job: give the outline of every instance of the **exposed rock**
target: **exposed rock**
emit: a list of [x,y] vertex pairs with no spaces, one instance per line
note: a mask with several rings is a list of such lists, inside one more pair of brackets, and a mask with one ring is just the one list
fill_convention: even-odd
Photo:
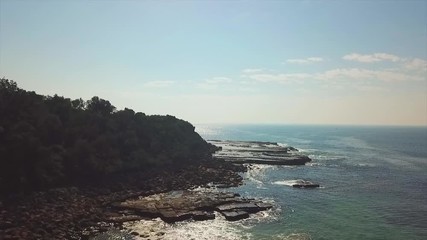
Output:
[[131,221],[135,221],[144,219],[143,217],[136,215],[124,215],[126,216],[109,217],[106,220],[106,221],[116,223],[121,223]]
[[309,181],[303,180],[300,180],[296,181],[293,185],[292,183],[292,187],[297,188],[317,188],[321,186],[318,184],[313,183]]
[[264,203],[242,198],[237,194],[229,192],[208,192],[186,191],[172,191],[174,192],[163,193],[152,195],[134,200],[129,200],[119,203],[113,204],[114,208],[121,210],[126,209],[134,211],[145,217],[159,217],[166,222],[173,222],[185,220],[191,218],[198,220],[214,219],[215,216],[212,211],[227,212],[224,216],[228,219],[238,220],[246,216],[250,213],[255,213],[272,207],[271,205]]
[[260,208],[258,209],[265,210],[269,209],[273,207],[271,204],[262,202],[257,202],[256,205]]
[[215,158],[224,160],[233,163],[244,164],[242,163],[277,165],[303,165],[312,160],[307,156],[300,154],[296,148],[288,146],[282,146],[274,142],[255,142],[251,141],[247,142],[243,141],[230,141],[210,140],[208,142],[221,148],[214,154]]
[[220,213],[228,220],[231,221],[235,221],[247,218],[249,217],[249,213],[239,210],[235,210],[237,211],[225,211]]
[[192,212],[189,212],[185,210],[181,211],[172,208],[168,208],[166,209],[159,209],[160,218],[164,221],[170,223],[171,223],[179,221],[183,221],[192,218],[193,214]]
[[250,213],[258,212],[260,208],[255,204],[253,203],[230,203],[226,204],[218,206],[217,207],[216,209],[221,212],[225,212],[235,210],[241,210]]
[[215,214],[213,212],[209,211],[194,211],[192,212],[193,216],[193,219],[197,221],[199,221],[215,219]]
[[298,188],[317,188],[321,186],[318,184],[313,184],[305,183],[303,184],[294,184],[293,187]]
[[[22,194],[6,195],[0,195],[0,239],[88,239],[96,234],[112,228],[121,229],[124,222],[142,219],[141,215],[150,215],[149,208],[146,208],[144,214],[140,214],[144,209],[132,211],[124,209],[113,214],[110,208],[112,202],[119,202],[140,196],[147,196],[178,189],[190,189],[197,186],[216,185],[221,184],[225,187],[237,186],[242,183],[242,178],[237,172],[245,171],[246,167],[223,161],[209,159],[197,161],[192,164],[179,166],[172,165],[159,168],[152,168],[142,171],[128,172],[107,177],[101,185],[92,185],[88,182],[88,186],[53,189],[47,191]],[[215,216],[202,206],[209,206],[210,202],[206,200],[198,205],[200,209],[193,211],[208,211],[205,215],[195,212],[189,214],[195,219],[211,219]],[[170,217],[181,219],[189,215],[175,210],[176,216],[164,214],[163,219]],[[232,201],[234,194],[224,195],[224,201]],[[161,217],[157,210],[150,214]],[[108,222],[109,224],[97,224],[102,221]]]

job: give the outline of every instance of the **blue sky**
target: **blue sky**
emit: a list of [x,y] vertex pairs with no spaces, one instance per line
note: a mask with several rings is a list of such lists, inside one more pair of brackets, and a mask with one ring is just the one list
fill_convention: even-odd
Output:
[[207,1],[14,1],[0,0],[0,75],[16,81],[23,88],[45,94],[57,94],[73,98],[89,98],[96,95],[109,100],[119,108],[127,107],[150,114],[171,114],[194,123],[264,123],[311,124],[427,125],[427,1]]

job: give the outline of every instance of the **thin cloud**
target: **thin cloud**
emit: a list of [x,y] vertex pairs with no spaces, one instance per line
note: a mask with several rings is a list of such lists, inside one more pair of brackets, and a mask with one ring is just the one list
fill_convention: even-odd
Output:
[[420,71],[424,72],[427,71],[427,61],[423,59],[415,58],[416,59],[407,60],[405,61],[404,66],[406,69],[411,70]]
[[288,74],[284,73],[276,74],[256,74],[248,75],[247,77],[256,81],[265,83],[269,82],[282,84],[285,83],[300,83],[311,80],[321,80],[326,82],[337,81],[352,81],[356,80],[365,81],[365,80],[372,81],[393,82],[414,81],[422,81],[423,77],[419,75],[415,75],[396,70],[374,70],[355,68],[339,68],[317,73],[294,73]]
[[287,58],[286,63],[299,64],[307,64],[316,62],[320,62],[324,61],[324,59],[320,57],[307,57],[309,58],[299,59],[288,59]]
[[144,86],[148,87],[152,87],[159,88],[168,87],[174,84],[174,81],[170,81],[166,80],[162,81],[160,80],[158,81],[151,81],[144,84]]
[[197,87],[203,89],[208,90],[212,90],[216,89],[222,84],[227,84],[232,82],[232,79],[227,77],[212,77],[214,78],[207,79],[202,82],[197,84]]
[[376,80],[386,82],[392,82],[415,81],[419,81],[423,80],[422,77],[403,73],[399,71],[393,70],[373,70],[354,68],[344,68],[338,69],[329,70],[323,73],[317,74],[313,77],[322,80]]
[[304,80],[312,77],[312,75],[311,74],[301,73],[293,73],[291,74],[257,74],[249,75],[248,77],[259,82],[271,82],[282,83],[300,82]]
[[360,62],[367,63],[371,63],[385,61],[397,62],[401,60],[398,56],[390,54],[385,53],[381,53],[367,54],[367,55],[355,53],[353,53],[343,56],[343,58],[344,60]]

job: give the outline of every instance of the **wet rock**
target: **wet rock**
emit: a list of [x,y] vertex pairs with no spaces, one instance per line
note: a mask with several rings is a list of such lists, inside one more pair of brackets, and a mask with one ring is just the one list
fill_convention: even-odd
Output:
[[159,217],[164,221],[170,223],[178,221],[182,221],[191,218],[199,220],[215,219],[214,211],[225,212],[229,219],[237,219],[246,215],[241,212],[250,213],[255,213],[272,207],[270,205],[243,198],[237,194],[229,192],[208,192],[186,191],[172,191],[172,192],[157,194],[137,199],[129,200],[119,203],[114,204],[114,207],[120,210],[127,209],[135,212],[144,217]]
[[292,185],[292,187],[297,188],[317,188],[321,186],[318,184],[313,183],[309,181],[301,180],[298,181]]
[[298,188],[317,188],[321,186],[318,184],[294,184],[293,187]]
[[270,209],[274,206],[268,203],[261,202],[257,202],[256,205],[259,207],[260,211]]
[[107,222],[120,223],[132,221],[136,221],[144,219],[143,218],[143,217],[136,215],[129,215],[125,216],[121,216],[109,217],[106,219]]
[[183,212],[178,212],[171,208],[167,208],[169,209],[160,209],[159,212],[160,214],[160,218],[164,221],[168,223],[173,223],[179,221],[183,221],[191,218],[192,217],[192,213],[184,210]]
[[[0,240],[6,236],[13,238],[30,239],[87,239],[112,227],[120,228],[123,222],[138,220],[144,217],[160,217],[161,203],[154,202],[143,207],[131,208],[117,208],[111,203],[116,202],[120,203],[128,199],[136,199],[140,196],[148,196],[166,192],[166,190],[188,189],[197,186],[204,186],[209,183],[218,184],[223,184],[224,187],[237,186],[242,183],[242,179],[237,172],[247,170],[244,166],[234,164],[220,160],[205,159],[188,165],[164,167],[148,170],[144,172],[127,172],[120,175],[110,176],[100,185],[53,189],[45,191],[5,196],[0,197]],[[194,196],[189,205],[179,199],[170,202],[169,206],[174,212],[164,212],[163,219],[171,218],[175,221],[190,218],[204,220],[216,217],[212,212],[217,205],[237,201],[243,201],[231,193],[226,195],[225,193],[214,197],[210,196],[201,198]],[[112,224],[106,225],[97,225],[101,220]],[[116,212],[121,214],[114,214],[110,212]]]
[[225,212],[235,210],[237,209],[240,210],[250,213],[254,213],[260,211],[260,209],[256,204],[252,203],[228,203],[230,204],[226,204],[218,206],[217,205],[217,210],[220,212]]
[[210,220],[215,219],[215,214],[213,212],[203,211],[192,211],[193,219],[197,221]]
[[220,213],[228,220],[231,221],[235,221],[247,218],[249,217],[249,213],[246,212],[241,210],[236,210],[238,211],[224,211]]

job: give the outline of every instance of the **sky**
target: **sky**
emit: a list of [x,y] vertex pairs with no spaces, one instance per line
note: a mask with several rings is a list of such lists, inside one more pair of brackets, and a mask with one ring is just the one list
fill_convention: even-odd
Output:
[[126,107],[148,114],[169,114],[193,123],[318,124],[373,125],[427,125],[427,0],[379,1],[135,1],[47,1],[18,1],[0,0],[0,76],[16,81],[21,88],[43,94],[88,99],[95,95],[108,100],[119,109]]

